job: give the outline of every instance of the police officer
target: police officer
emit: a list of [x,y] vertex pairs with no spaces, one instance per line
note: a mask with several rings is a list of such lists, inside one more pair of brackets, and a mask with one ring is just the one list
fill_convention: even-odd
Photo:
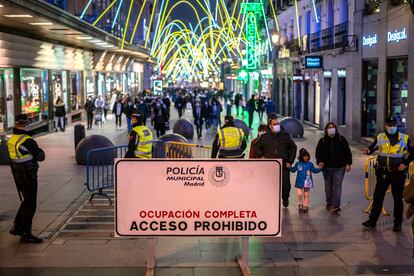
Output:
[[152,132],[149,128],[145,126],[144,114],[140,111],[134,110],[131,115],[132,130],[129,135],[129,139],[128,150],[124,158],[137,158],[148,159],[152,157],[152,144],[153,136]]
[[244,158],[244,152],[247,146],[245,137],[244,133],[242,129],[236,127],[234,123],[234,117],[227,115],[224,119],[225,124],[218,130],[213,143],[212,149],[212,153],[211,158],[217,158],[217,154],[219,158]]
[[17,115],[15,119],[15,126],[13,130],[13,134],[7,142],[8,149],[11,162],[10,164],[15,183],[22,200],[20,207],[15,218],[13,227],[9,230],[10,234],[21,237],[21,241],[32,243],[41,243],[43,240],[35,236],[31,233],[32,227],[32,221],[36,210],[37,190],[38,182],[37,177],[38,167],[38,162],[44,161],[45,157],[44,151],[38,147],[38,145],[35,140],[31,137],[25,129],[28,123],[28,119],[27,115],[23,114],[21,115]]
[[392,193],[394,201],[394,223],[393,232],[401,231],[401,226],[403,218],[403,203],[402,199],[406,177],[408,167],[414,156],[414,149],[408,135],[401,133],[397,131],[397,120],[393,117],[388,117],[385,121],[385,132],[378,135],[374,141],[368,148],[364,149],[365,155],[370,155],[378,149],[379,152],[376,167],[377,182],[375,188],[372,209],[368,220],[361,224],[368,228],[374,228],[381,213],[384,198],[390,184],[392,188]]

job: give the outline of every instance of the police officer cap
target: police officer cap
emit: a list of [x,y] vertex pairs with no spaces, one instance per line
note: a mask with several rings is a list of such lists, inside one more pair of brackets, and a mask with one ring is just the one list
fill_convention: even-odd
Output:
[[224,120],[229,122],[234,121],[234,120],[233,116],[229,115],[226,115],[224,119]]
[[131,115],[132,116],[138,118],[142,118],[143,115],[141,111],[137,110],[134,110]]
[[396,124],[397,124],[397,121],[395,117],[394,116],[390,116],[386,118],[385,123],[389,125]]
[[15,118],[15,123],[20,125],[24,125],[28,123],[28,118],[27,114],[19,114],[21,115],[17,115]]
[[278,119],[278,117],[276,113],[270,113],[268,116],[268,120]]

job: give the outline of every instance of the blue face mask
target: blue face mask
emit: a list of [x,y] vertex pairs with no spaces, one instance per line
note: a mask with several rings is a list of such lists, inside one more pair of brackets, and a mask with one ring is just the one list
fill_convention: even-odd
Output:
[[397,127],[387,127],[387,132],[391,135],[395,135],[397,132]]

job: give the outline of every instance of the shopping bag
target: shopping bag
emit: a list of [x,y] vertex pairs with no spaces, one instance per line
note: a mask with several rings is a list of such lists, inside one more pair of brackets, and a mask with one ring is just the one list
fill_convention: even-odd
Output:
[[313,186],[312,180],[310,176],[308,175],[305,180],[304,187],[305,188],[312,188]]

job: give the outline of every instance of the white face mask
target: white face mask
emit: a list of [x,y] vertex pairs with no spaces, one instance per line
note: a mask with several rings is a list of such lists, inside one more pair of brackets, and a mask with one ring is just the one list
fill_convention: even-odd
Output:
[[334,128],[329,128],[328,127],[327,132],[328,135],[333,137],[336,133],[336,129]]
[[273,129],[276,133],[280,132],[281,128],[280,129],[280,125],[275,125],[274,127],[273,125]]

